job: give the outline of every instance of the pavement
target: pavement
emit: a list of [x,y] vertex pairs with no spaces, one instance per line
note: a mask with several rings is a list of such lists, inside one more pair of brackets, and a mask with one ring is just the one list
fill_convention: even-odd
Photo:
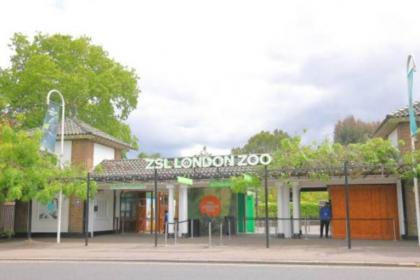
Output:
[[168,239],[166,244],[163,236],[159,236],[157,248],[152,235],[123,234],[116,235],[103,235],[89,239],[89,245],[85,246],[83,238],[63,238],[61,243],[57,244],[54,238],[35,238],[31,240],[15,239],[0,242],[0,261],[79,261],[124,262],[156,262],[179,263],[210,263],[275,264],[335,265],[364,266],[420,267],[420,248],[415,241],[376,241],[358,240],[352,241],[352,249],[348,250],[346,240],[320,239],[316,238],[304,239],[270,239],[270,248],[266,248],[266,242],[263,235],[248,235],[234,236],[230,239],[226,238],[213,237],[210,247],[208,237],[176,239]]

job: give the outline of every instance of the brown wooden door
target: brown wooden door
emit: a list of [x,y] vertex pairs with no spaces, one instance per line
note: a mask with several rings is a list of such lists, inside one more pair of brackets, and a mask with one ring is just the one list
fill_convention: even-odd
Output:
[[[349,193],[349,204],[351,223],[351,237],[355,239],[367,239],[390,240],[394,239],[394,232],[397,239],[399,238],[399,230],[397,201],[396,188],[395,184],[388,184],[386,185],[351,185]],[[346,233],[345,226],[345,209],[344,186],[330,186],[329,189],[332,206],[332,213],[333,217],[332,226],[332,234],[333,238],[344,239]]]

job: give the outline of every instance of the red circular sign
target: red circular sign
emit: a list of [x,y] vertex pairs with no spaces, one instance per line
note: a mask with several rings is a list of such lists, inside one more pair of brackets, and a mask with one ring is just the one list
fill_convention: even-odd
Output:
[[219,198],[213,195],[207,195],[202,198],[199,205],[200,211],[201,214],[206,215],[210,217],[216,217],[220,215],[221,209],[221,203]]

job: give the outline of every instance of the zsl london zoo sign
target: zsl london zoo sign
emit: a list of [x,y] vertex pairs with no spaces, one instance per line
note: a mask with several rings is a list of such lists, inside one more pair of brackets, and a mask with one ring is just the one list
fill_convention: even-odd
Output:
[[268,165],[272,162],[272,158],[270,154],[249,154],[247,155],[235,155],[213,156],[204,156],[190,157],[167,159],[145,159],[147,163],[146,169],[175,169],[186,168],[184,169],[193,168],[221,167],[245,166]]

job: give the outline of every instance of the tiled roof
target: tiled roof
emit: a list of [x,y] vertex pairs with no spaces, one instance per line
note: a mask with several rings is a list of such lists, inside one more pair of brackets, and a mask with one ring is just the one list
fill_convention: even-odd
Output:
[[[408,117],[408,107],[404,107],[388,115],[391,117],[398,117],[396,118],[403,117]],[[414,112],[415,110],[416,115],[420,115],[420,101],[415,101],[413,104]]]
[[[404,107],[389,114],[384,119],[373,134],[374,137],[388,137],[388,136],[395,128],[397,124],[401,122],[408,121],[408,107]],[[418,119],[419,116],[420,118],[420,101],[415,101],[413,104],[414,111]]]
[[[66,118],[64,126],[64,136],[92,136],[100,138],[104,140],[112,142],[129,149],[132,147],[128,144],[98,129],[93,127],[86,123],[78,119],[74,118]],[[57,128],[57,137],[61,137],[61,121]]]
[[[158,175],[160,179],[174,180],[178,176],[182,176],[194,179],[214,178],[228,178],[232,176],[238,176],[247,173],[253,174],[253,173],[258,172],[259,168],[255,166],[252,167],[248,166],[230,166],[228,167],[220,167],[218,168],[214,167],[198,168],[196,169],[192,168],[186,169],[182,168],[178,169],[158,169]],[[105,160],[101,163],[103,168],[101,172],[94,174],[99,180],[101,176],[106,177],[128,177],[132,176],[141,180],[153,180],[154,176],[154,169],[146,169],[147,162],[143,159],[126,159],[122,160]]]

